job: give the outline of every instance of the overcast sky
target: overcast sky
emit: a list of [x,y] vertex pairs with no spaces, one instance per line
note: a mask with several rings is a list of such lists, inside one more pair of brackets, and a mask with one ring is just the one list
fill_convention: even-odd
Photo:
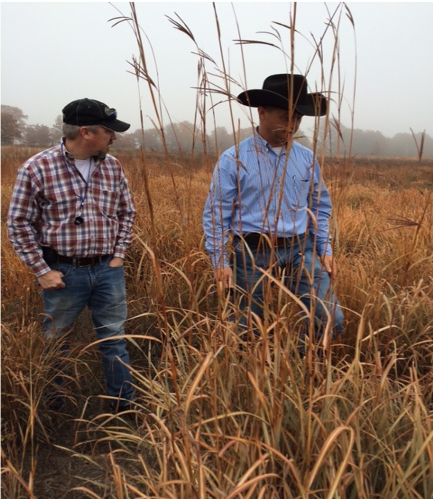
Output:
[[[433,28],[433,2],[347,2],[356,27],[350,22],[341,3],[297,2],[294,61],[297,73],[307,73],[310,90],[324,89],[332,91],[331,114],[338,117],[337,95],[342,95],[341,124],[350,126],[353,115],[355,128],[379,131],[390,137],[397,133],[423,132],[433,136]],[[111,19],[122,14],[130,16],[130,4],[125,2],[1,2],[1,104],[19,107],[28,117],[27,123],[51,126],[67,102],[84,97],[95,98],[117,109],[119,118],[132,124],[130,132],[140,127],[139,113],[140,103],[145,117],[145,128],[150,128],[154,114],[146,83],[138,83],[128,62],[138,55],[138,47],[130,24],[122,23],[115,26]],[[288,2],[215,2],[220,26],[222,53],[219,48],[214,8],[211,2],[159,2],[136,2],[138,19],[142,29],[143,44],[150,75],[159,85],[161,97],[172,121],[194,121],[198,65],[197,47],[190,38],[173,27],[168,18],[181,18],[192,31],[198,47],[211,57],[214,62],[206,61],[205,66],[212,84],[220,85],[219,73],[225,70],[233,79],[230,90],[235,95],[246,89],[261,88],[267,75],[286,72],[291,65],[290,30],[275,23],[289,25],[295,4]],[[216,125],[230,128],[229,106],[224,102],[216,106]],[[332,64],[336,32],[326,28],[331,15],[339,38],[338,62]],[[241,126],[247,126],[246,109],[235,103],[233,110],[235,121],[241,120]],[[238,45],[235,40],[240,38],[275,44],[278,48],[263,44]],[[322,50],[323,74],[314,44],[324,36]],[[208,114],[208,127],[213,128],[212,114]],[[212,95],[214,105],[224,98]],[[168,124],[168,116],[164,113],[164,124]],[[304,119],[302,127],[309,128]]]

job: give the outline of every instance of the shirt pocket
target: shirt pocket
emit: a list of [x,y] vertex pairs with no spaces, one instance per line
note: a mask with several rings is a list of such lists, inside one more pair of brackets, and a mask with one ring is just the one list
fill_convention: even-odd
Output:
[[117,217],[120,194],[117,189],[116,191],[110,184],[106,186],[102,185],[97,187],[93,187],[91,192],[94,203],[102,214],[110,218],[114,218]]
[[42,215],[47,214],[48,218],[52,220],[61,220],[68,217],[75,212],[79,203],[79,199],[71,189],[70,186],[64,186],[60,184],[54,188],[46,187],[38,202],[42,210]]
[[302,176],[294,176],[290,179],[289,186],[289,201],[291,206],[299,208],[308,206],[308,204],[311,182],[310,184],[310,179]]

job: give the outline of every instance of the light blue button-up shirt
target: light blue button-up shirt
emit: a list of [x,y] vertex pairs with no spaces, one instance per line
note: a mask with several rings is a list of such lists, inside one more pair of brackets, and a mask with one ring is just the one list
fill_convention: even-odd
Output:
[[325,186],[318,163],[311,150],[294,141],[288,158],[284,147],[279,154],[257,133],[255,134],[223,153],[215,167],[203,215],[203,225],[206,238],[205,246],[211,257],[212,265],[216,268],[228,265],[226,246],[229,235],[244,235],[251,232],[268,234],[279,237],[290,237],[308,232],[315,237],[318,255],[332,254],[329,233],[329,221],[332,206],[329,193]]

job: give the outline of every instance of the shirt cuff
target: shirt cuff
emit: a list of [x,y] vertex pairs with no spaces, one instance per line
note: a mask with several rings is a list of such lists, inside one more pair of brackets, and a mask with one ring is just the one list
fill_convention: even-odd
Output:
[[114,250],[113,257],[118,257],[124,259],[125,259],[126,250],[125,250],[121,248],[117,248]]
[[34,273],[38,278],[47,273],[52,270],[51,269],[48,264],[43,260],[41,260],[35,264],[31,266],[32,270]]
[[323,244],[319,244],[317,245],[317,249],[318,253],[320,256],[331,255],[333,254],[332,243],[331,237],[330,239],[329,237],[328,241]]

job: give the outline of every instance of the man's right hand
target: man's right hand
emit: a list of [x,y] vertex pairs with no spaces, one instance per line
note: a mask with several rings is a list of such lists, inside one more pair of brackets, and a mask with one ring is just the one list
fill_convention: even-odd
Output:
[[49,290],[60,289],[66,287],[66,286],[62,279],[63,274],[60,271],[52,270],[47,273],[39,277],[38,278],[39,283],[44,290]]
[[215,278],[218,289],[222,288],[221,287],[225,290],[233,287],[233,273],[231,267],[227,266],[227,267],[218,268],[214,270]]

